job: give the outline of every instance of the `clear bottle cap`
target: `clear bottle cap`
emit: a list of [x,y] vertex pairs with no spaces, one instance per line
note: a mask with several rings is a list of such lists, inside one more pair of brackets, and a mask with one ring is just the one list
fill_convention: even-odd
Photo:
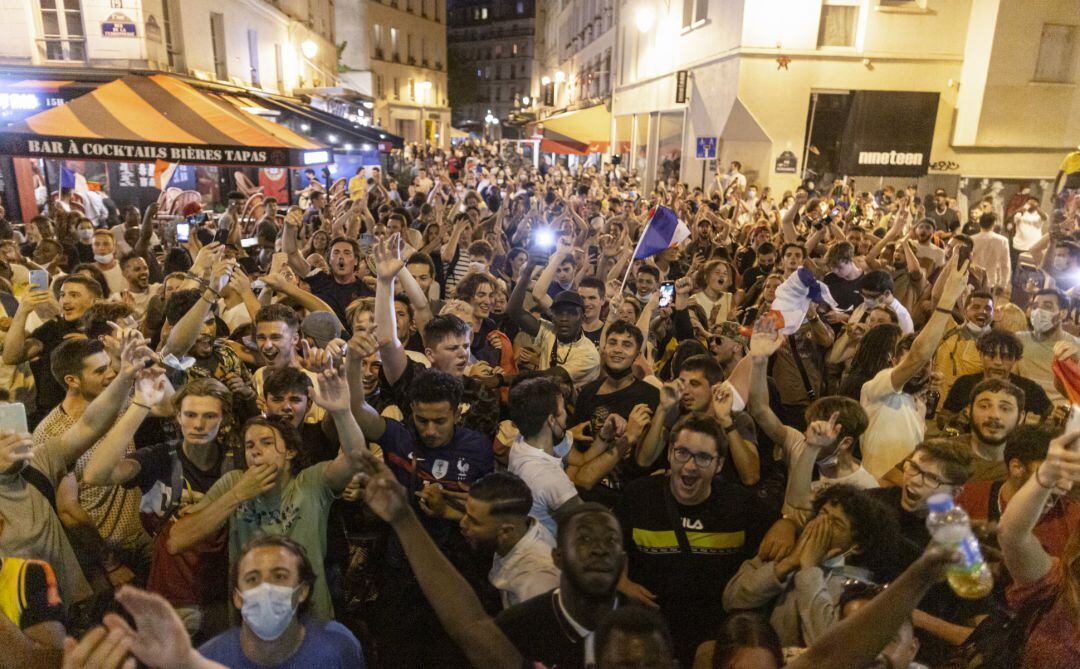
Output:
[[932,512],[945,512],[951,510],[955,506],[953,497],[949,494],[945,493],[939,493],[931,496],[928,500],[928,509]]

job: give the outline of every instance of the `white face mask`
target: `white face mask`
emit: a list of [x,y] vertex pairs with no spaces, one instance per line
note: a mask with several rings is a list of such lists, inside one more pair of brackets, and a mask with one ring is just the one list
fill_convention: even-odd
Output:
[[821,567],[825,571],[838,569],[845,566],[845,557],[853,551],[854,547],[853,547],[836,556],[823,560]]
[[1066,269],[1068,265],[1068,259],[1063,257],[1055,257],[1052,262],[1053,268],[1058,271],[1062,271]]
[[969,321],[965,321],[965,325],[970,332],[974,335],[979,336],[985,334],[991,330],[991,326],[989,325],[981,327]]
[[100,264],[108,264],[112,262],[114,255],[111,253],[107,254],[101,255],[94,255],[95,261]]
[[1038,308],[1031,311],[1030,321],[1035,332],[1042,334],[1052,330],[1055,326],[1053,313],[1045,309]]
[[867,311],[871,310],[881,305],[883,301],[881,297],[875,298],[864,298],[863,304]]
[[297,609],[292,600],[296,589],[286,586],[264,583],[240,593],[243,601],[241,611],[243,620],[256,636],[265,641],[272,641],[280,637],[289,626]]
[[564,433],[562,440],[553,446],[553,452],[555,456],[561,459],[566,457],[573,447],[573,435],[568,429]]
[[89,243],[91,241],[94,235],[94,229],[80,229],[77,231],[77,235],[80,241]]

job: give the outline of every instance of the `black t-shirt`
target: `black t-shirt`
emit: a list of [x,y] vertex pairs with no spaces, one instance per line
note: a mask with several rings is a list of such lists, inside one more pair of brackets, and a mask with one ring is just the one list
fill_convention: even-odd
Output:
[[62,384],[56,380],[51,371],[50,365],[52,352],[62,343],[67,336],[79,332],[79,321],[66,321],[62,316],[48,321],[30,334],[30,338],[37,340],[42,344],[42,350],[38,358],[30,363],[30,368],[35,380],[36,392],[35,410],[28,418],[29,427],[31,431],[49,412],[63,401],[66,391]]
[[[670,497],[668,477],[647,477],[628,484],[616,513],[620,522],[629,559],[628,573],[631,580],[645,587],[657,596],[661,612],[673,634],[678,658],[689,667],[696,646],[711,637],[724,612],[722,601],[723,590],[744,561],[753,557],[762,538],[777,516],[768,509],[749,490],[715,478],[710,498],[698,505],[685,506]],[[668,510],[673,503],[691,548],[689,557],[682,552]]]
[[[970,404],[971,392],[976,385],[984,379],[982,371],[957,377],[950,389],[942,408],[951,412],[958,413]],[[1015,374],[1010,374],[1010,382],[1024,390],[1026,412],[1046,416],[1052,407],[1049,399],[1042,387],[1029,379]]]
[[585,637],[581,637],[563,614],[554,590],[520,603],[502,611],[496,617],[495,622],[523,656],[527,663],[539,663],[550,669],[580,668],[585,666]]
[[603,322],[601,326],[591,332],[582,328],[582,334],[599,349],[601,344],[600,339],[603,329]]
[[164,442],[138,449],[127,457],[138,462],[140,466],[140,472],[136,477],[124,485],[129,488],[138,487],[144,492],[149,491],[158,481],[169,483],[173,472],[174,453],[180,465],[185,486],[196,492],[206,493],[222,475],[223,454],[219,454],[217,461],[209,470],[202,470],[188,459],[179,443],[175,442]]
[[823,277],[823,281],[829,289],[832,296],[836,301],[840,310],[846,310],[862,303],[863,299],[861,295],[857,290],[859,280],[849,280],[841,277],[833,272],[830,272]]
[[596,435],[610,414],[617,414],[627,419],[635,405],[644,403],[654,410],[659,403],[659,389],[645,382],[636,379],[627,387],[617,391],[600,395],[598,392],[605,379],[601,378],[584,385],[579,394],[573,417],[569,422],[569,426],[574,426],[584,422],[589,422],[591,434]]
[[743,273],[741,285],[745,291],[772,272],[775,266],[769,266],[765,268],[755,265],[749,268]]
[[321,271],[308,276],[304,279],[310,288],[311,292],[329,305],[347,330],[351,331],[351,325],[346,316],[346,310],[350,303],[357,298],[374,296],[374,292],[362,281],[357,279],[350,283],[342,284],[325,272]]

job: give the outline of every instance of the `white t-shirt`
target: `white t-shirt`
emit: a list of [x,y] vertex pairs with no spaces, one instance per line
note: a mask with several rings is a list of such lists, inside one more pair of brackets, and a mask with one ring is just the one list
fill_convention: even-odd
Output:
[[553,564],[552,550],[555,546],[554,537],[542,523],[534,521],[531,527],[505,556],[495,554],[489,576],[489,581],[499,590],[503,608],[508,608],[533,597],[549,592],[559,586],[560,570]]
[[558,341],[552,324],[545,320],[540,320],[540,327],[533,341],[533,345],[539,353],[538,370],[543,371],[551,367],[552,347],[557,345],[555,356],[556,364],[564,368],[570,375],[576,389],[580,390],[583,385],[599,377],[601,361],[596,346],[583,333],[577,341],[567,344]]
[[128,281],[124,278],[118,261],[114,261],[113,266],[107,270],[103,269],[96,262],[95,265],[102,271],[105,276],[110,294],[116,294],[128,289]]
[[[832,486],[841,484],[854,486],[859,489],[869,489],[879,487],[877,479],[872,475],[861,465],[855,472],[844,476],[832,478],[827,477],[822,474],[818,479],[811,482],[810,488],[814,498],[822,491]],[[774,458],[785,463],[789,470],[793,462],[797,461],[806,450],[807,444],[804,433],[790,427],[784,426],[785,435],[783,443],[774,446]],[[804,523],[810,519],[806,511],[789,506],[786,499],[782,512],[785,517],[796,518]]]
[[915,447],[923,440],[925,433],[925,406],[913,396],[893,388],[891,378],[892,368],[885,368],[862,386],[861,403],[869,418],[868,427],[861,440],[862,465],[873,477],[880,478],[914,451]]
[[[914,324],[909,312],[897,298],[893,297],[891,302],[886,305],[892,309],[897,315],[900,327],[904,334],[910,334],[914,332]],[[868,315],[868,310],[864,301],[858,305],[852,312],[848,322],[857,323],[864,322]]]
[[1023,210],[1014,215],[1015,230],[1012,242],[1014,249],[1021,251],[1028,251],[1042,238],[1045,224],[1042,218],[1038,213]]
[[522,479],[528,485],[533,497],[533,503],[530,515],[538,521],[554,536],[558,527],[551,513],[578,494],[576,488],[564,470],[560,459],[530,445],[519,437],[511,446],[508,458],[508,471]]
[[[710,299],[704,291],[700,291],[690,298],[703,308],[710,323],[716,323],[731,320],[732,312],[732,294],[727,292],[722,293],[719,299],[715,300]],[[712,317],[713,310],[718,305],[720,305],[715,318]]]

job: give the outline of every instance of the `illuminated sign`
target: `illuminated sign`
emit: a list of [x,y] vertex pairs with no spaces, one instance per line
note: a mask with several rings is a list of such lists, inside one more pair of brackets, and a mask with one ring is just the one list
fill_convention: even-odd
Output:
[[321,151],[311,151],[305,152],[303,157],[305,165],[312,165],[330,163],[330,155],[328,151],[323,150]]
[[41,101],[37,95],[33,93],[22,93],[2,92],[0,95],[0,112],[7,111],[30,111],[38,109],[41,105]]

